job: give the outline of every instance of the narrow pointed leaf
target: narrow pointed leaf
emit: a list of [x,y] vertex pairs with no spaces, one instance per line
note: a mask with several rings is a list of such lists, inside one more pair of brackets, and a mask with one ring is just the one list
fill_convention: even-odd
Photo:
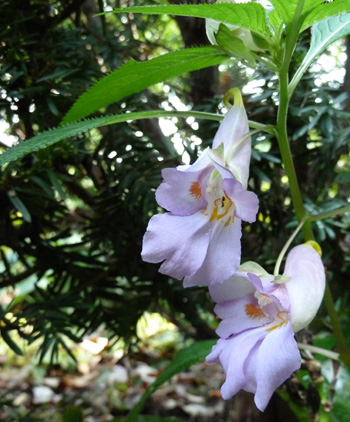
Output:
[[51,199],[54,195],[54,193],[52,189],[44,180],[37,176],[33,175],[32,175],[28,178],[34,182],[43,189],[43,190]]
[[60,339],[59,337],[58,343],[61,344],[61,345],[65,350],[70,357],[71,357],[74,362],[76,362],[76,358],[73,353],[71,349],[69,348],[65,342],[62,337]]
[[1,330],[0,334],[2,338],[11,349],[18,355],[24,356],[22,351],[12,339],[6,330]]
[[16,192],[14,191],[9,191],[8,196],[11,202],[18,212],[22,214],[23,218],[26,222],[31,223],[31,216],[27,208],[20,198],[18,197]]
[[270,35],[266,20],[266,12],[263,6],[258,3],[251,2],[237,4],[231,3],[209,4],[189,4],[133,7],[122,9],[114,9],[111,13],[120,13],[124,12],[129,13],[156,14],[169,14],[183,16],[213,19],[225,23],[233,24],[250,30],[258,34],[262,37],[268,40]]
[[350,13],[348,13],[328,18],[313,25],[311,42],[309,50],[298,70],[295,74],[290,84],[289,90],[291,94],[302,76],[310,65],[327,47],[340,38],[341,38],[350,33]]
[[75,103],[64,118],[62,122],[64,124],[81,119],[88,116],[94,112],[125,97],[140,91],[150,86],[188,72],[219,64],[228,58],[227,54],[223,50],[216,46],[206,46],[186,49],[172,52],[144,62],[129,61],[124,65],[99,81],[80,97]]
[[61,199],[64,200],[66,199],[66,196],[61,184],[57,177],[56,173],[50,169],[48,169],[47,172],[47,174],[49,178],[52,185],[57,192]]
[[139,401],[127,417],[126,422],[137,422],[139,414],[141,411],[146,401],[162,384],[170,379],[174,375],[183,371],[193,365],[203,360],[210,352],[216,340],[205,340],[207,341],[198,342],[185,349],[181,350],[171,363],[161,374],[155,381],[154,383],[150,385],[144,393]]

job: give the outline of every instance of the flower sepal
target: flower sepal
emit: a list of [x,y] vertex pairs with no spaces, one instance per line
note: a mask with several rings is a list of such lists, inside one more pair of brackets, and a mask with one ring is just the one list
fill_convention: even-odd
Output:
[[290,279],[290,277],[286,275],[277,275],[276,277],[275,275],[275,279],[271,282],[273,283],[278,284],[283,284],[289,281]]
[[[263,44],[260,36],[257,40],[254,39],[253,34],[249,29],[243,28],[237,25],[231,24],[226,23],[225,25],[221,24],[219,21],[211,19],[206,19],[206,30],[207,36],[210,42],[214,45],[219,45],[225,47],[225,44],[223,44],[223,40],[227,40],[228,34],[228,30],[231,34],[231,36],[242,42],[242,46],[248,51],[259,52],[257,51],[262,51],[267,48],[266,45],[266,40]],[[217,0],[216,2],[217,4],[224,3],[233,3],[238,5],[242,3],[248,3],[252,0]],[[226,47],[228,49],[233,48],[228,44]],[[226,31],[223,27],[227,28]]]

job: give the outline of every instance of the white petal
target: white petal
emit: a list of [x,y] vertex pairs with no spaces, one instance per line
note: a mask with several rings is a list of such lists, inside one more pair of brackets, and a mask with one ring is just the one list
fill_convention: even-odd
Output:
[[323,298],[325,286],[325,270],[320,256],[311,246],[304,244],[293,248],[290,252],[287,257],[284,274],[291,278],[284,284],[288,293],[290,301],[290,307],[292,326],[295,333],[307,326],[315,316]]
[[245,109],[243,105],[234,105],[228,112],[220,125],[213,142],[213,149],[217,149],[222,142],[224,144],[225,156],[225,162],[227,162],[228,167],[237,179],[246,190],[249,173],[249,168],[251,153],[251,138],[247,137],[244,141],[238,143],[249,131],[248,121]]

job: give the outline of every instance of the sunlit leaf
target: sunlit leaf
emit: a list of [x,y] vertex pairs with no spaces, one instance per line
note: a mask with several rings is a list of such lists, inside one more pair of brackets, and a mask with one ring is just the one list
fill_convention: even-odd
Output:
[[115,8],[112,13],[120,13],[124,12],[129,13],[156,14],[170,14],[174,15],[213,19],[225,23],[233,24],[250,30],[258,34],[262,37],[268,40],[270,33],[266,21],[266,12],[262,5],[258,3],[251,2],[238,4],[231,3],[209,4],[190,4],[170,5],[133,7],[122,9]]
[[[296,11],[299,0],[288,0],[290,1],[282,0],[270,0],[276,11],[279,15],[282,20],[287,24],[292,22]],[[325,1],[323,0],[306,0],[304,3],[301,16],[306,15],[310,12],[310,10],[314,9]]]
[[272,25],[273,28],[275,33],[280,33],[281,30],[283,25],[283,21],[282,19],[276,10],[272,10],[269,14],[268,16],[270,25]]
[[290,84],[290,90],[293,91],[304,73],[313,61],[330,45],[340,38],[341,38],[350,33],[350,13],[348,13],[328,18],[315,24],[312,28],[312,35],[310,48],[299,68],[295,74]]
[[302,25],[301,30],[302,31],[315,24],[315,23],[330,17],[348,12],[350,12],[350,0],[337,0],[332,2],[328,3],[324,1],[320,2],[321,4],[309,13],[306,17]]
[[270,0],[276,11],[284,23],[288,23],[292,21],[294,16],[296,7],[298,2],[298,0],[292,0],[288,1],[282,0]]
[[77,100],[64,118],[62,122],[64,124],[81,119],[100,109],[125,97],[145,89],[150,86],[164,81],[176,76],[192,71],[219,64],[228,58],[224,50],[216,46],[206,46],[186,49],[168,53],[150,60],[142,62],[130,61],[99,81],[86,92]]

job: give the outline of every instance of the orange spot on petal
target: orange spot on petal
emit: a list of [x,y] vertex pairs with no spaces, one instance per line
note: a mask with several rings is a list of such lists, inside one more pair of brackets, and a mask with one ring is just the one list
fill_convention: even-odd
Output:
[[257,305],[251,304],[247,304],[245,307],[245,311],[246,315],[253,319],[262,318],[266,317],[265,316],[265,314],[260,307],[255,306]]
[[200,185],[198,181],[194,182],[193,181],[190,187],[190,194],[197,200],[198,200],[202,197],[202,193]]

